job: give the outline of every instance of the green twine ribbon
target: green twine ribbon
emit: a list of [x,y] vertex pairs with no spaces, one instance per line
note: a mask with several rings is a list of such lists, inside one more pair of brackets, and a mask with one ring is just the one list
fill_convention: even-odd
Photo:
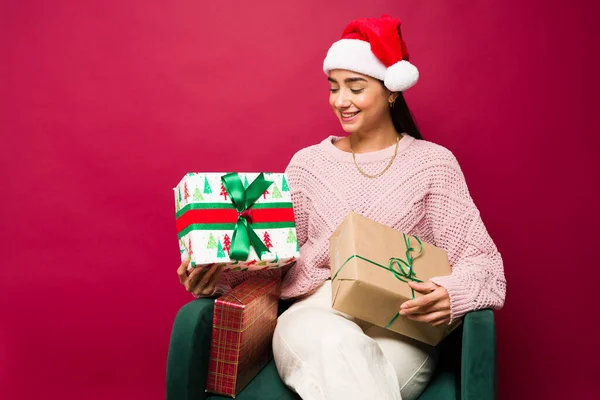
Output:
[[264,174],[260,173],[256,179],[245,189],[240,178],[237,173],[229,173],[221,177],[222,182],[228,194],[230,195],[232,204],[238,213],[238,219],[236,223],[232,237],[229,257],[234,260],[241,261],[247,260],[249,254],[250,246],[254,247],[259,259],[262,259],[262,254],[270,252],[266,246],[251,227],[247,219],[251,219],[249,211],[252,206],[260,197],[274,182],[265,179]]
[[[423,281],[416,278],[416,274],[413,270],[413,265],[414,259],[418,258],[422,253],[423,247],[421,240],[418,237],[414,236],[419,245],[419,250],[417,254],[413,256],[412,252],[416,249],[412,247],[410,238],[405,234],[403,234],[406,250],[405,256],[406,260],[394,257],[390,258],[387,266],[381,264],[356,254],[349,257],[342,265],[333,276],[332,281],[334,281],[340,272],[352,259],[357,258],[383,269],[390,271],[395,278],[403,282],[408,283],[409,281],[422,283]],[[400,315],[399,311],[390,321],[386,326],[387,329],[393,324]],[[415,293],[413,288],[411,288],[412,299],[415,299]]]

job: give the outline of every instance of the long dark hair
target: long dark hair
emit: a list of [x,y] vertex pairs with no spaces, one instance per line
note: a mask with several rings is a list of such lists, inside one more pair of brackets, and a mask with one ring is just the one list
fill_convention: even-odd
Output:
[[399,92],[394,104],[390,111],[393,123],[395,128],[398,133],[402,133],[404,132],[416,139],[423,139],[423,138],[415,122],[411,112],[403,96],[402,92]]

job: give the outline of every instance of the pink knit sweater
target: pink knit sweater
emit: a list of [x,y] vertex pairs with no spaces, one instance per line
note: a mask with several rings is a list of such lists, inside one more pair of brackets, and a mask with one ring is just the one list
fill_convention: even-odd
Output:
[[[463,175],[457,161],[450,151],[438,145],[405,135],[399,144],[397,157],[388,171],[374,180],[360,174],[353,163],[352,155],[337,148],[333,143],[340,138],[331,136],[318,144],[299,151],[292,159],[286,171],[293,201],[301,258],[283,274],[282,298],[295,298],[310,293],[330,277],[329,254],[329,237],[351,210],[400,231],[414,235],[447,251],[452,267],[452,275],[433,278],[433,282],[446,288],[450,296],[452,321],[472,310],[487,308],[501,308],[504,302],[506,286],[501,256],[489,235],[471,198]],[[366,173],[375,174],[384,169],[395,151],[393,146],[382,150],[356,155],[357,162]],[[222,288],[235,286],[248,274],[223,274]],[[264,271],[271,274],[282,273],[278,271]]]

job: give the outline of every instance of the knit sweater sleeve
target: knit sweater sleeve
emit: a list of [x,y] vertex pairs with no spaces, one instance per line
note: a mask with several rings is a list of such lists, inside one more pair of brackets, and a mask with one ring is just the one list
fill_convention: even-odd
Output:
[[298,244],[300,248],[307,242],[308,236],[308,220],[306,199],[306,195],[304,185],[307,171],[306,170],[303,163],[299,160],[300,155],[296,154],[292,159],[285,171],[288,181],[294,212]]
[[456,158],[448,152],[428,170],[431,174],[425,198],[425,216],[433,233],[435,245],[447,251],[452,270],[451,275],[432,278],[433,282],[445,288],[449,294],[451,305],[451,322],[470,311],[487,308],[498,309],[502,307],[505,299],[506,285],[502,258],[482,221],[480,214],[469,193],[464,177]]

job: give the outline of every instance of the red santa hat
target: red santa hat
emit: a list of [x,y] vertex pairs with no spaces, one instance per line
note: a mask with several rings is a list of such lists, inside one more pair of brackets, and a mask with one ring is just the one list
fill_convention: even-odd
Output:
[[342,39],[334,43],[330,48],[324,61],[323,70],[327,74],[334,69],[343,69],[357,72],[381,80],[390,91],[397,92],[405,91],[417,82],[419,75],[417,68],[409,62],[409,54],[405,43],[402,38],[400,27],[400,20],[384,15],[380,18],[368,18],[352,21],[345,29],[342,35]]

